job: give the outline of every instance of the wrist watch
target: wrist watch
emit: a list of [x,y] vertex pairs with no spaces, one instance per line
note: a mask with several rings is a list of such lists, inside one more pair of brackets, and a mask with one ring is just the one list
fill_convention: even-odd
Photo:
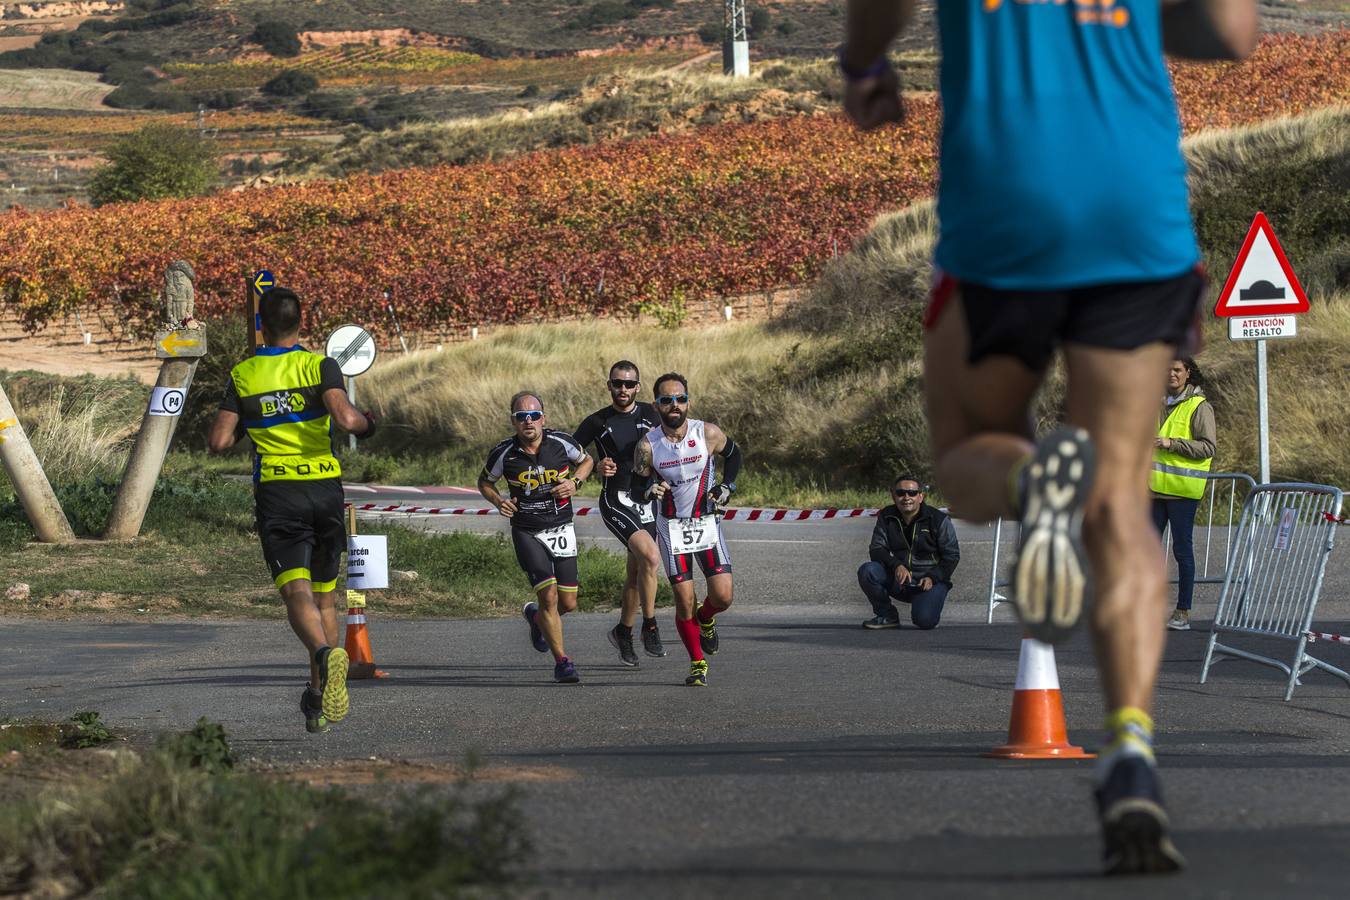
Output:
[[575,487],[580,488],[585,479],[575,476],[570,479],[574,482]]

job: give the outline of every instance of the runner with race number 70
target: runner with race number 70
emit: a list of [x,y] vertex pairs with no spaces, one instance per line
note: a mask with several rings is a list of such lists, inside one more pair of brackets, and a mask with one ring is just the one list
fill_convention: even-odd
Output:
[[[656,500],[658,544],[675,597],[677,630],[692,660],[686,686],[706,686],[708,666],[705,656],[719,652],[716,616],[731,606],[733,593],[731,562],[722,533],[719,513],[729,500],[742,464],[741,449],[713,423],[688,418],[689,398],[687,379],[678,373],[668,373],[655,381],[655,405],[662,422],[662,429],[648,431],[636,445],[632,494],[638,504]],[[707,582],[707,597],[697,610],[693,568],[696,560]],[[714,456],[723,457],[721,482],[714,482]]]
[[[561,616],[576,609],[578,588],[577,565],[577,541],[573,525],[572,495],[593,469],[594,462],[570,434],[547,428],[541,398],[534,392],[522,391],[511,399],[511,417],[516,433],[493,447],[478,481],[478,490],[511,524],[512,541],[518,560],[539,600],[524,605],[523,614],[529,624],[531,645],[539,652],[552,651],[555,660],[554,679],[561,683],[577,683],[581,680],[571,659],[565,654]],[[504,498],[495,485],[504,476],[509,484],[509,496]]]

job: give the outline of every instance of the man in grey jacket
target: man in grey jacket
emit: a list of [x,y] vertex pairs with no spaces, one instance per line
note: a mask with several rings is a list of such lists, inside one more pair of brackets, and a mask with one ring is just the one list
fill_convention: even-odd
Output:
[[913,475],[905,474],[897,478],[892,487],[893,505],[880,510],[869,548],[870,561],[863,564],[858,571],[859,584],[872,605],[874,617],[864,622],[863,628],[874,629],[899,628],[899,613],[892,599],[911,604],[911,622],[919,629],[928,630],[937,626],[960,554],[956,532],[948,514],[925,504],[924,486]]

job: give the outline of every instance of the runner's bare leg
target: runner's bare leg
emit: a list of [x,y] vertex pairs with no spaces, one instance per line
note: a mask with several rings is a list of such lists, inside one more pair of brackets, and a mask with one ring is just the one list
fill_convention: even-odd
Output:
[[1164,396],[1167,365],[1177,352],[1174,346],[1158,343],[1128,352],[1069,345],[1064,349],[1069,381],[1067,421],[1086,429],[1095,441],[1097,472],[1084,520],[1084,539],[1093,568],[1094,597],[1091,615],[1091,629],[1109,711],[1132,706],[1151,714],[1155,681],[1164,648],[1167,599],[1162,546],[1150,516],[1148,482],[1160,397]]
[[560,660],[565,656],[561,618],[559,610],[559,593],[556,583],[550,583],[536,590],[538,601],[538,611],[535,617],[535,621],[555,658]]

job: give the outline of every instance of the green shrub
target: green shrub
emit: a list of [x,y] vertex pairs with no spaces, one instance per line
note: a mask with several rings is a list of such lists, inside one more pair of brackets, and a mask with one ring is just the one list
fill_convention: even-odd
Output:
[[275,57],[295,57],[301,52],[301,45],[296,28],[288,22],[274,19],[260,21],[249,39],[261,45],[266,52]]
[[601,0],[585,10],[570,23],[572,27],[586,29],[615,24],[636,17],[637,13],[631,6],[619,0]]
[[82,749],[101,745],[113,740],[113,735],[102,721],[97,711],[83,711],[71,716],[64,730],[62,745],[72,749]]
[[319,79],[308,72],[293,69],[289,69],[276,76],[264,84],[261,88],[262,92],[273,96],[284,97],[298,96],[312,92],[319,87]]
[[761,36],[767,31],[771,23],[771,15],[768,10],[763,7],[757,6],[750,11],[748,22],[748,30],[751,36]]
[[718,44],[722,42],[723,26],[720,21],[702,23],[696,31],[697,37],[703,42],[707,44]]
[[90,197],[94,205],[148,199],[183,198],[204,193],[217,178],[214,150],[194,130],[152,124],[113,145],[107,152],[108,162],[96,169],[90,183]]
[[233,768],[235,760],[223,726],[201,717],[191,731],[160,737],[156,747],[178,766],[199,769],[216,774],[221,774]]

